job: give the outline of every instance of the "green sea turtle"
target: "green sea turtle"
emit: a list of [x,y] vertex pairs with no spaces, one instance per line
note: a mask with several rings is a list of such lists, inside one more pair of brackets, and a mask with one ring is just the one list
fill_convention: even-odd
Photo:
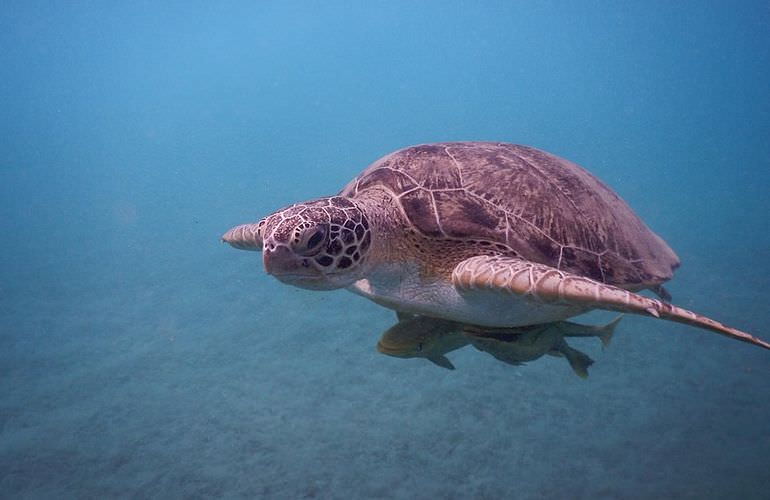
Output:
[[[224,241],[239,249],[262,250],[265,270],[284,283],[316,291],[346,288],[379,304],[398,311],[488,327],[513,327],[560,321],[593,309],[607,309],[681,322],[770,349],[768,342],[672,304],[661,284],[670,279],[680,260],[664,241],[651,231],[613,191],[578,165],[532,147],[500,143],[460,142],[418,145],[399,150],[374,162],[335,196],[294,204],[255,223],[236,226],[223,235]],[[634,293],[648,288],[664,299],[658,300]]]

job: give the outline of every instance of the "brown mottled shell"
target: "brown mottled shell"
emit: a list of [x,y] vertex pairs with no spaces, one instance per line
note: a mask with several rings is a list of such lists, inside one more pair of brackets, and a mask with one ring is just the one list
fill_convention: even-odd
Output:
[[341,195],[356,198],[366,197],[369,189],[384,188],[391,192],[415,230],[429,238],[445,241],[481,240],[504,244],[523,258],[626,288],[637,289],[656,285],[670,279],[679,262],[677,256],[662,239],[652,232],[619,196],[584,169],[566,160],[531,147],[500,143],[462,142],[419,145],[399,150],[376,161],[343,189]]

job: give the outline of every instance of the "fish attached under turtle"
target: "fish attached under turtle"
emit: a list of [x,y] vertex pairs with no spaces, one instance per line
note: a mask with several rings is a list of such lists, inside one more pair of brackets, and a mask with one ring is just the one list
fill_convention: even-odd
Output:
[[[582,167],[549,153],[527,146],[486,142],[457,142],[419,145],[402,149],[377,160],[334,196],[293,204],[254,223],[235,226],[221,238],[235,248],[261,251],[265,270],[283,283],[311,290],[347,289],[392,310],[489,329],[523,327],[555,323],[597,308],[685,323],[770,350],[769,342],[672,304],[662,284],[671,279],[680,260],[664,240],[650,230],[618,195]],[[652,290],[661,300],[638,294],[643,290]]]
[[377,350],[383,354],[400,358],[424,358],[441,367],[454,370],[454,366],[445,355],[469,344],[503,362],[512,365],[519,365],[542,358],[546,354],[565,357],[576,374],[585,379],[588,375],[588,367],[594,362],[588,355],[570,346],[564,337],[598,337],[606,348],[622,315],[604,326],[593,326],[564,321],[522,327],[500,328],[479,327],[431,317],[399,313],[399,322],[383,333],[377,345]]

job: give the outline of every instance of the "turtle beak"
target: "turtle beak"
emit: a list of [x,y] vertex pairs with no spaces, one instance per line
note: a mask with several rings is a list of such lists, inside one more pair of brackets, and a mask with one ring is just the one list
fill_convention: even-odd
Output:
[[302,288],[316,290],[334,289],[338,288],[326,280],[323,274],[303,258],[297,255],[284,245],[267,244],[263,251],[263,263],[266,272],[282,282],[288,284]]
[[308,268],[303,268],[300,261],[297,257],[290,249],[283,245],[270,245],[263,250],[263,263],[266,272],[279,278],[284,275],[310,275],[312,270]]

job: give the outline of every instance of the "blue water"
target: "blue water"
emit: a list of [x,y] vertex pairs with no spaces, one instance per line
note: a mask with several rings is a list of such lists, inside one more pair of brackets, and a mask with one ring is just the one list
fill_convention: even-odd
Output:
[[[373,160],[402,146],[433,141],[492,140],[534,145],[580,163],[610,185],[676,250],[684,264],[668,287],[677,303],[761,336],[770,337],[770,8],[766,1],[746,2],[2,2],[0,14],[0,498],[742,498],[770,498],[770,352],[688,326],[627,316],[606,351],[593,339],[573,343],[596,360],[586,381],[575,377],[564,360],[550,357],[516,368],[470,348],[449,354],[457,370],[447,371],[422,360],[381,356],[374,348],[379,335],[395,321],[394,314],[346,291],[312,292],[288,287],[264,275],[258,254],[233,250],[218,241],[222,232],[292,202],[334,193]],[[601,322],[612,315],[595,314],[586,320]]]

